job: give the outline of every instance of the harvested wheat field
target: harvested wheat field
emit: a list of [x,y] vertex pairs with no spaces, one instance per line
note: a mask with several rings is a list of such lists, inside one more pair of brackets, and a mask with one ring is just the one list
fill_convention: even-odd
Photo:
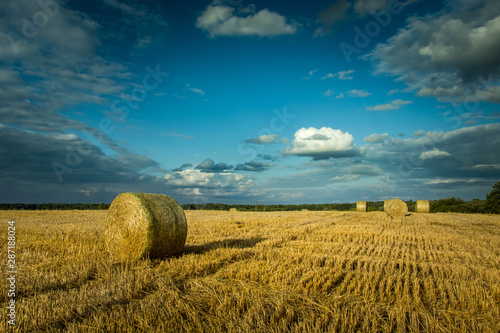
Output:
[[[383,212],[268,212],[186,211],[188,230],[186,245],[182,253],[166,259],[141,260],[131,264],[111,264],[105,249],[104,231],[106,211],[2,211],[0,215],[3,221],[16,219],[18,280],[16,300],[17,332],[132,332],[355,332],[500,332],[500,215],[412,214],[396,222]],[[7,284],[1,283],[1,318],[6,318]],[[6,320],[2,320],[1,331],[6,331]],[[6,243],[6,232],[1,232],[2,242]]]

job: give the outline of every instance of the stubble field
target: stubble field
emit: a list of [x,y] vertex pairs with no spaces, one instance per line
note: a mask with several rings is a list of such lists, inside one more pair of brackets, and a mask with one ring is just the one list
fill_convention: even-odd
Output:
[[[500,332],[500,216],[452,214],[412,214],[401,220],[392,220],[383,212],[360,213],[352,212],[243,212],[187,211],[188,237],[184,253],[161,260],[143,260],[129,265],[112,263],[105,251],[103,234],[106,211],[4,211],[0,213],[1,226],[2,260],[7,258],[7,221],[16,220],[16,259],[18,275],[16,286],[16,331],[23,332],[305,332]],[[0,285],[1,331],[7,331],[8,284],[5,279]]]

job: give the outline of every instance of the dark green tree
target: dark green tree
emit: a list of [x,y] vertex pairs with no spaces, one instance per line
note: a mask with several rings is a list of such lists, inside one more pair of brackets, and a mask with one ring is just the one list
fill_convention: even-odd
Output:
[[105,210],[109,208],[109,204],[108,206],[106,203],[102,203],[96,208],[100,210]]
[[493,190],[487,195],[486,200],[486,207],[487,205],[486,211],[489,213],[500,214],[500,181],[491,187],[493,187]]

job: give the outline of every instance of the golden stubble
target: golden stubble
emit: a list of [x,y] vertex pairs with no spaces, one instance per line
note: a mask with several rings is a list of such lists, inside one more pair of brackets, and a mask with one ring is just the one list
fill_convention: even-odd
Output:
[[[452,214],[409,214],[402,223],[396,223],[384,212],[268,212],[186,211],[188,234],[184,251],[172,257],[124,264],[113,263],[106,249],[104,236],[106,211],[2,211],[1,221],[16,220],[18,278],[16,303],[17,325],[14,331],[85,332],[131,331],[164,332],[309,332],[317,331],[414,332],[499,332],[500,325],[500,216]],[[7,302],[7,283],[0,285],[0,298],[3,305]],[[7,227],[0,237],[2,244],[7,244]],[[5,319],[7,306],[2,306],[0,314]],[[7,328],[6,320],[2,320],[0,331]]]

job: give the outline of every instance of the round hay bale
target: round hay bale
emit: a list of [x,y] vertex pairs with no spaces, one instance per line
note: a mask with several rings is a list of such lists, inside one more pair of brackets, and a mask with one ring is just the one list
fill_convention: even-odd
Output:
[[236,212],[239,210],[236,208],[230,208],[229,211],[232,212]]
[[357,201],[356,211],[359,212],[366,212],[367,210],[367,202],[365,201]]
[[300,211],[306,212],[310,210],[307,209],[303,209]]
[[122,193],[114,199],[107,213],[105,233],[106,246],[114,261],[132,261],[145,258],[155,258],[162,257],[182,251],[187,237],[187,221],[182,207],[171,197],[160,194],[134,193]]
[[430,211],[430,205],[428,200],[417,200],[416,203],[416,213],[429,213]]
[[399,199],[392,199],[387,203],[386,212],[388,215],[394,218],[400,218],[405,216],[408,212],[408,208],[405,202]]
[[388,211],[387,210],[387,205],[390,200],[384,200],[384,212]]

